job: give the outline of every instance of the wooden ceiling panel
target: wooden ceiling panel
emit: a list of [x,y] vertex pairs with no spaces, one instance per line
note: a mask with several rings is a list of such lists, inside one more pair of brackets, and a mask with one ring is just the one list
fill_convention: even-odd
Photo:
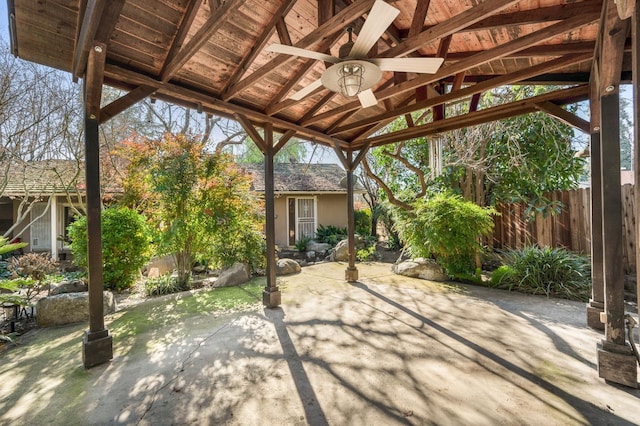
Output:
[[[452,35],[445,64],[436,75],[408,74],[406,81],[386,82],[394,76],[387,72],[373,88],[380,101],[375,107],[362,109],[357,101],[320,89],[299,102],[287,97],[318,79],[326,68],[324,63],[264,51],[265,47],[281,41],[274,24],[283,18],[285,25],[279,27],[282,35],[310,50],[328,51],[335,56],[347,37],[343,27],[354,21],[357,35],[374,0],[336,0],[336,18],[318,29],[318,0],[278,0],[269,1],[257,0],[124,0],[124,5],[107,45],[106,68],[109,72],[108,81],[120,87],[134,88],[138,84],[154,88],[167,98],[204,105],[212,113],[230,114],[241,113],[256,121],[273,120],[277,129],[292,129],[328,143],[332,139],[313,132],[343,128],[339,135],[345,144],[366,130],[388,119],[397,108],[410,112],[416,88],[444,80],[451,82],[454,76],[464,72],[466,82],[481,82],[500,77],[512,82],[526,70],[573,54],[592,55],[598,32],[601,0],[523,0],[510,4],[494,0],[430,0],[421,36],[415,24],[408,40],[416,7],[422,0],[386,0],[401,12],[378,44],[378,55],[434,57],[442,39]],[[22,58],[69,71],[74,67],[77,76],[82,74],[82,55],[74,51],[84,19],[78,16],[81,0],[13,0],[15,7],[14,47]],[[582,81],[591,69],[591,60],[582,59],[578,64],[567,60],[549,72],[550,81]],[[87,19],[94,31],[101,27]],[[108,8],[99,18],[108,19]],[[82,47],[86,49],[89,41],[84,37]],[[73,57],[81,66],[73,66]]]

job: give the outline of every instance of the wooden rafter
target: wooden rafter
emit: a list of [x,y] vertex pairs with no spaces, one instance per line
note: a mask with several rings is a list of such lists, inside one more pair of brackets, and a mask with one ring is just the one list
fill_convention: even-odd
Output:
[[588,84],[571,88],[548,93],[535,97],[498,106],[418,126],[392,133],[370,138],[365,141],[373,146],[377,146],[440,133],[466,127],[472,126],[528,113],[534,112],[538,109],[537,104],[548,102],[552,102],[557,105],[577,102],[588,98],[589,89]]
[[[481,20],[463,29],[459,32],[471,32],[505,28],[521,25],[542,23],[563,20],[567,19],[577,14],[588,13],[599,13],[601,6],[601,1],[597,0],[590,0],[586,1],[578,2],[527,10],[512,12],[494,15]],[[403,39],[410,37],[410,31],[401,31],[400,35]],[[434,26],[425,26],[420,30],[425,31],[430,29]]]
[[426,19],[431,0],[425,0],[421,1],[417,1],[411,25],[406,38],[410,38],[418,34],[423,31],[423,27]]
[[254,44],[249,54],[243,56],[236,69],[221,90],[223,93],[232,85],[239,81],[249,68],[256,58],[263,50],[268,42],[276,26],[280,21],[284,22],[284,18],[295,4],[296,0],[284,0],[272,18],[265,27],[260,36]]
[[590,124],[589,122],[574,114],[549,101],[545,102],[536,103],[536,108],[573,127],[581,131],[586,134],[590,134]]
[[[327,22],[316,29],[296,43],[294,47],[304,48],[308,48],[322,40],[335,34],[342,31],[345,25],[358,18],[370,8],[375,0],[357,0],[327,21]],[[259,81],[279,67],[283,66],[296,58],[291,55],[278,55],[259,69],[230,87],[221,96],[223,100],[230,100],[243,90]]]
[[179,26],[177,34],[173,40],[167,56],[165,60],[161,74],[161,76],[167,66],[177,55],[182,47],[185,40],[197,15],[198,11],[203,0],[190,0],[187,6],[184,14]]
[[431,107],[440,103],[453,101],[479,93],[504,85],[512,84],[526,79],[574,64],[590,60],[591,54],[578,54],[560,58],[525,69],[518,72],[503,76],[498,77],[441,95],[440,97],[430,98],[412,105],[401,107],[396,107],[394,114],[386,113],[358,121],[334,130],[333,134],[338,134],[370,125],[377,122],[394,118],[395,116]]
[[181,50],[176,52],[175,56],[169,59],[161,74],[161,80],[165,82],[169,81],[204,45],[209,39],[220,27],[225,21],[225,19],[231,12],[240,7],[247,0],[237,0],[224,3],[222,6],[218,7],[206,22]]
[[450,19],[432,27],[429,29],[420,33],[413,37],[407,39],[393,48],[384,52],[380,57],[395,57],[404,55],[417,50],[426,44],[433,41],[453,34],[513,4],[520,0],[487,0],[457,15]]
[[[376,92],[376,97],[380,100],[438,81],[444,78],[473,68],[499,58],[542,42],[572,29],[578,28],[591,23],[597,20],[597,15],[584,14],[576,16],[514,40],[489,50],[477,54],[464,60],[442,67],[435,75],[423,75],[399,84],[387,90]],[[359,108],[359,103],[355,101],[336,108],[332,111],[324,114],[319,114],[301,124],[305,126],[321,121],[335,114],[341,114]]]
[[100,112],[100,119],[99,121],[101,124],[112,118],[120,113],[153,93],[157,89],[147,86],[140,86],[102,108]]

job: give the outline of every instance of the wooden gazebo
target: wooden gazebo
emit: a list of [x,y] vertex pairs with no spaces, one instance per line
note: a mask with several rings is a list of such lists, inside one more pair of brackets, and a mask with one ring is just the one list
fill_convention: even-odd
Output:
[[[357,58],[443,58],[443,65],[431,75],[415,68],[391,72],[381,64],[381,77],[373,82],[366,109],[357,98],[347,97],[325,88],[318,80],[332,63],[325,55],[322,59],[272,52],[273,44],[337,56],[340,46],[348,42],[347,26],[353,29],[356,44],[369,15],[378,2],[366,0],[8,0],[12,53],[24,59],[70,72],[84,83],[87,187],[89,230],[90,325],[83,342],[83,360],[87,368],[112,358],[112,339],[103,321],[98,138],[99,125],[148,96],[238,120],[264,153],[266,184],[267,283],[262,301],[271,308],[281,303],[274,269],[273,155],[294,135],[335,149],[347,171],[348,188],[353,188],[353,171],[369,148],[541,110],[591,135],[592,177],[592,227],[593,297],[587,309],[588,326],[605,330],[598,349],[599,374],[606,380],[637,387],[637,366],[625,336],[621,238],[619,154],[619,84],[625,79],[638,88],[638,10],[634,0],[526,0],[386,0],[399,12],[378,38],[359,44],[367,50]],[[498,86],[516,84],[550,84],[561,88],[546,94],[495,107],[478,109],[479,95]],[[353,232],[353,192],[349,208],[350,258],[345,279],[357,281]],[[561,106],[590,99],[590,122],[570,113]],[[101,103],[102,84],[124,89],[128,94],[106,106]],[[469,102],[468,113],[446,118],[444,105],[450,102]],[[386,123],[405,115],[406,127],[395,132],[379,133]],[[413,121],[411,112],[432,108],[429,121]],[[638,125],[634,151],[638,152]]]

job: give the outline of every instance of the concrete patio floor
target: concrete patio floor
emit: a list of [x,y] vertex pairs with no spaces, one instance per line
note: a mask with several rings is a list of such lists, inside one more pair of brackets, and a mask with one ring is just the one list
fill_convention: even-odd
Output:
[[[583,424],[612,425],[640,424],[640,390],[608,385],[598,378],[596,367],[596,344],[603,336],[585,327],[586,304],[463,285],[435,283],[392,275],[389,264],[359,265],[360,281],[351,285],[343,281],[345,265],[332,263],[306,267],[301,274],[282,278],[282,308],[267,311],[258,305],[248,311],[220,316],[202,315],[174,321],[170,312],[153,314],[164,319],[150,329],[123,330],[114,335],[114,361],[87,371],[80,364],[80,338],[84,325],[38,331],[22,346],[7,352],[0,368],[0,424],[128,424],[151,425],[189,424],[270,425],[389,425],[393,424],[444,425],[560,425]],[[109,316],[107,324],[139,309]],[[55,346],[47,345],[37,335],[46,332]],[[54,356],[46,365],[38,364],[38,358]]]

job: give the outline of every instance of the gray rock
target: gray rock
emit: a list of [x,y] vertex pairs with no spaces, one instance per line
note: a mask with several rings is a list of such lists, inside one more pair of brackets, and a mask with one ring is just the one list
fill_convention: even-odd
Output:
[[73,280],[71,281],[64,281],[60,283],[56,284],[52,284],[50,290],[50,295],[55,295],[60,294],[80,292],[84,292],[88,291],[88,287],[83,281],[79,280]]
[[236,263],[228,268],[221,271],[219,277],[215,282],[213,286],[216,287],[224,287],[238,285],[246,282],[249,280],[249,276],[246,265],[240,263]]
[[172,272],[176,267],[175,258],[171,255],[165,255],[167,256],[157,257],[150,260],[147,266],[147,270],[150,272],[154,268],[153,274],[157,276],[161,276]]
[[301,269],[300,265],[293,259],[279,259],[276,264],[276,275],[290,275],[296,273],[300,273]]
[[[67,293],[50,296],[40,299],[36,305],[36,312],[37,324],[42,327],[62,325],[80,322],[85,322],[89,320],[89,292],[77,292],[75,293]],[[104,313],[107,314],[115,312],[116,307],[114,295],[108,291],[103,291],[103,299]]]
[[307,250],[316,252],[319,256],[323,256],[331,249],[331,245],[327,243],[321,243],[313,241],[311,241],[307,246]]
[[[348,239],[344,239],[339,242],[334,249],[330,256],[330,261],[340,261],[344,262],[349,260]],[[355,235],[355,242],[356,250],[364,248],[364,242],[361,236]]]
[[394,264],[392,269],[395,274],[418,278],[428,280],[442,282],[447,280],[448,278],[443,269],[434,261],[430,259],[417,258],[415,259],[407,260],[398,264]]

